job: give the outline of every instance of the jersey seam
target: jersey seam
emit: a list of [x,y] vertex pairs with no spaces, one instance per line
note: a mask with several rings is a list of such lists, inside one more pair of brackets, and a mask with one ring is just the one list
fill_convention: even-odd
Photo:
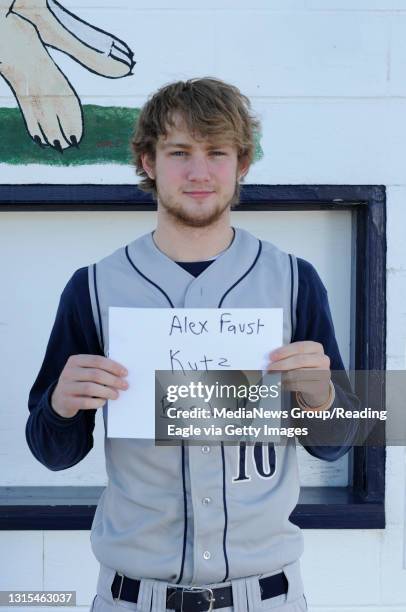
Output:
[[224,293],[219,303],[218,309],[219,308],[221,308],[225,298],[247,275],[251,272],[257,263],[258,260],[262,250],[262,241],[259,240],[259,245],[257,253],[255,258],[253,262],[246,272]]
[[130,264],[138,274],[163,294],[172,308],[174,308],[174,305],[171,300],[167,293],[157,284],[140,271],[134,263],[131,258],[129,254],[128,248],[128,244],[125,248],[125,253],[128,260]]
[[229,573],[229,565],[227,552],[226,545],[226,539],[228,524],[228,515],[226,499],[226,491],[225,468],[224,444],[222,441],[221,443],[222,463],[223,473],[223,498],[224,516],[225,520],[223,536],[223,550],[225,561],[226,569],[226,573],[223,582],[227,581]]

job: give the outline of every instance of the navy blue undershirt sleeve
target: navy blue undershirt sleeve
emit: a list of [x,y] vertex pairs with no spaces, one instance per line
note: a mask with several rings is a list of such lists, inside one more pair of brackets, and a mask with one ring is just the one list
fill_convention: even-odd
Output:
[[330,366],[332,370],[343,370],[344,367],[335,336],[334,328],[329,305],[327,292],[316,270],[313,265],[303,259],[297,258],[299,283],[298,284],[298,295],[296,313],[297,320],[295,332],[292,341],[296,341],[311,340],[319,342],[323,345],[325,354],[329,356],[331,362]]
[[[337,343],[326,290],[315,268],[307,261],[297,258],[299,279],[297,309],[296,313],[297,319],[296,329],[292,341],[312,340],[322,344],[326,355],[330,358],[330,367],[336,395],[333,406],[339,406],[351,410],[359,408],[359,401],[352,391],[342,360]],[[325,446],[317,445],[316,441],[322,439],[326,440],[326,431],[331,432],[331,424],[317,420],[311,421],[310,434],[307,439],[309,443],[303,445],[310,454],[318,458],[330,461],[334,461],[349,451],[358,433],[358,425],[355,419],[349,420],[344,420],[339,424],[335,420],[334,427],[338,445],[332,446]],[[309,427],[310,424],[308,420],[302,425]]]
[[67,284],[61,296],[56,316],[41,368],[29,395],[28,406],[30,413],[26,426],[26,440],[33,454],[43,465],[54,471],[69,468],[84,458],[93,446],[93,432],[95,421],[95,410],[81,410],[72,418],[61,417],[51,407],[50,398],[68,358],[72,355],[83,354],[92,354],[103,355],[100,348],[92,314],[88,284],[88,268],[81,268],[75,272]]

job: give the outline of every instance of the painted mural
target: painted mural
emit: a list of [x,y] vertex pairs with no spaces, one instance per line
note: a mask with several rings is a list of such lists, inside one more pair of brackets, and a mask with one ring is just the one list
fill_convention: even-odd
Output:
[[65,74],[48,52],[49,47],[61,51],[83,66],[85,70],[109,79],[118,79],[132,75],[135,63],[133,52],[127,44],[115,36],[82,19],[54,0],[0,0],[0,74],[9,86],[18,104],[18,108],[0,108],[0,121],[2,136],[0,147],[0,162],[21,164],[38,163],[71,165],[107,161],[118,163],[128,163],[130,156],[128,145],[129,136],[137,116],[138,109],[90,105],[83,106],[78,93],[69,80],[69,75]]
[[[74,0],[63,0],[63,4],[55,0],[0,0],[0,75],[6,84],[4,96],[12,93],[17,104],[13,107],[0,107],[0,163],[16,165],[41,164],[52,166],[78,166],[92,164],[111,164],[130,165],[132,156],[129,144],[131,134],[139,113],[139,108],[112,105],[82,104],[81,99],[87,79],[100,78],[106,85],[98,89],[98,96],[122,100],[116,80],[132,77],[135,64],[133,51],[125,41],[97,25],[99,17],[95,1],[91,17],[85,20],[79,15],[85,9],[74,9]],[[75,72],[73,62],[63,60],[63,55],[49,50],[60,51],[80,65],[75,74],[76,89],[72,84],[69,72]],[[184,77],[183,66],[178,65],[179,73],[165,70],[166,82]],[[255,162],[263,157],[258,134]],[[135,81],[127,90],[132,96],[137,94]],[[172,41],[183,51],[182,38]],[[118,11],[114,16],[113,22],[125,17]],[[133,29],[127,28],[127,33],[130,37]],[[64,4],[71,5],[70,10]]]

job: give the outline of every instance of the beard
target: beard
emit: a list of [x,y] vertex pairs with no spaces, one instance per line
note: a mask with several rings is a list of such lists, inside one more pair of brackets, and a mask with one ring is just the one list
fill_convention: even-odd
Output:
[[238,203],[240,186],[236,181],[235,191],[231,198],[218,202],[209,209],[205,209],[203,203],[199,210],[189,210],[187,206],[180,203],[175,197],[171,196],[167,197],[157,189],[157,195],[159,203],[166,212],[178,225],[196,228],[203,228],[208,227],[217,222],[228,208]]

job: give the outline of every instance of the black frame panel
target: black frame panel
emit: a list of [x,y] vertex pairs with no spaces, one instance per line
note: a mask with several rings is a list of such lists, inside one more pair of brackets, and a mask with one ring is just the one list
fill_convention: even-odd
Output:
[[[386,191],[384,186],[322,185],[250,185],[242,187],[240,201],[235,210],[276,210],[280,211],[333,210],[352,210],[356,220],[356,259],[357,277],[355,301],[356,332],[354,370],[386,370]],[[307,487],[302,489],[299,503],[292,515],[291,520],[302,528],[321,529],[381,529],[385,527],[385,448],[364,446],[354,448],[353,486],[344,487]],[[90,529],[101,487],[1,487],[0,492],[0,530],[61,529]],[[131,185],[0,185],[0,211],[104,211],[155,210],[156,206],[151,197]],[[384,406],[384,387],[380,399]]]

